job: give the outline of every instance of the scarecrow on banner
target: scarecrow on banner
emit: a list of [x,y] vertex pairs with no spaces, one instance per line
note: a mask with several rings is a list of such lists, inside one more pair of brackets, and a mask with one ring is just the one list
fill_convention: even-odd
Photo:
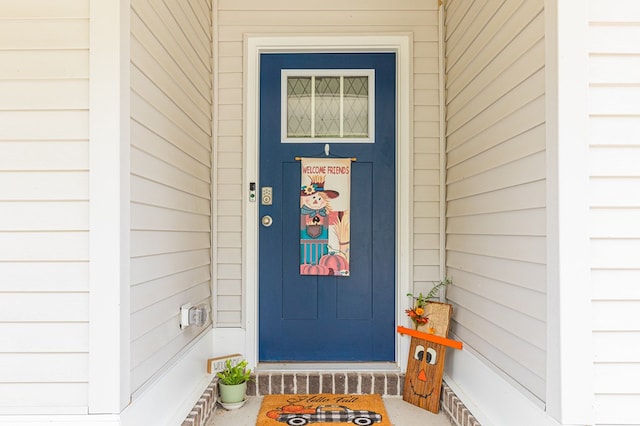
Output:
[[[332,203],[342,195],[338,190],[325,188],[327,174],[311,174],[304,175],[300,191],[300,252],[301,258],[300,271],[301,275],[324,275],[349,276],[349,210],[334,210]],[[347,193],[345,197],[349,197],[348,185],[340,187]],[[335,170],[335,168],[326,167],[326,170]],[[344,177],[348,178],[348,172]]]

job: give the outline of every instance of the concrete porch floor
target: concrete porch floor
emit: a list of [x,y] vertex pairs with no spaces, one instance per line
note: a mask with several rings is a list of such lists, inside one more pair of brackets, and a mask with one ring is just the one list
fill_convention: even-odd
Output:
[[[386,410],[392,424],[396,426],[449,426],[452,424],[446,414],[441,411],[437,415],[410,404],[403,401],[401,396],[384,396],[383,399]],[[250,396],[243,407],[236,410],[228,411],[217,404],[206,426],[255,426],[256,419],[261,405],[262,400],[262,396]]]

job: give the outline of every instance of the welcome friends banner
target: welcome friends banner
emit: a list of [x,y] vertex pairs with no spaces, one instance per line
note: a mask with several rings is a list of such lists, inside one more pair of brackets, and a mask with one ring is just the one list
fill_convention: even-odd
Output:
[[300,217],[300,275],[311,275],[349,276],[350,242],[350,202],[351,158],[301,158]]

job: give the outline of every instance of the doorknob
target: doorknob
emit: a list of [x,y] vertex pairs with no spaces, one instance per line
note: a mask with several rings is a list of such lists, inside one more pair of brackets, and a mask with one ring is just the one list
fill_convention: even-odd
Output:
[[268,215],[266,215],[262,217],[261,220],[262,225],[266,227],[270,227],[272,225],[273,221],[272,217]]

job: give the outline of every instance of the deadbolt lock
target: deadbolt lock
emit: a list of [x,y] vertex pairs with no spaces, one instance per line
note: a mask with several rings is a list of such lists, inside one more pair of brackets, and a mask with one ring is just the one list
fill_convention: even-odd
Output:
[[261,188],[261,204],[264,205],[272,205],[273,201],[273,188],[271,187],[266,186]]

